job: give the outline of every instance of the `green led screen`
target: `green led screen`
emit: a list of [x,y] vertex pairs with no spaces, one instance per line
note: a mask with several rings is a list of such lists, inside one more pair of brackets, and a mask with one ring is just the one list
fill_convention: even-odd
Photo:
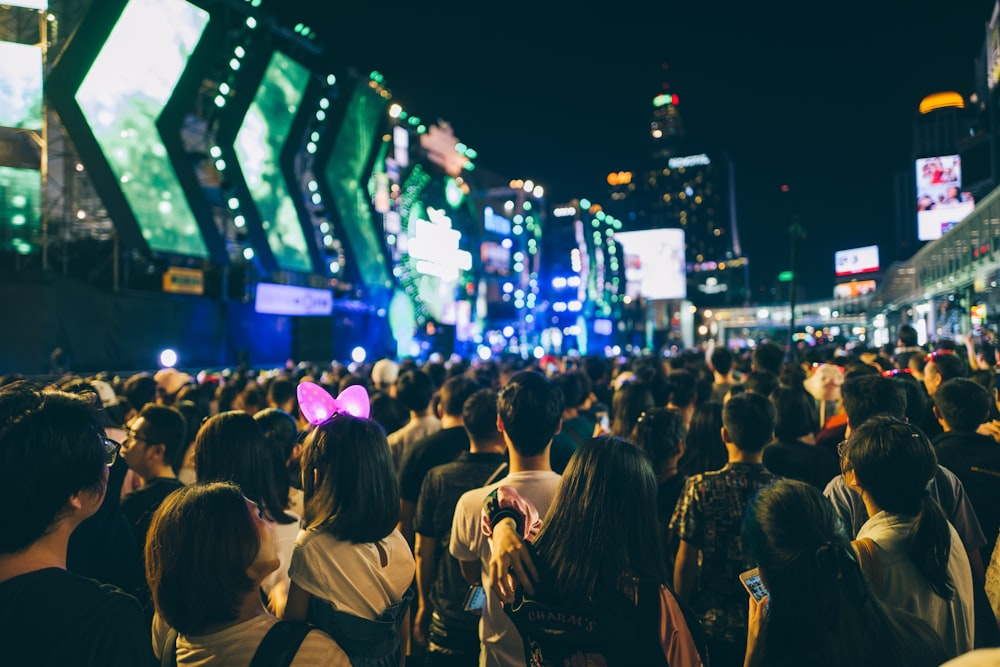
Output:
[[0,248],[6,251],[11,250],[20,254],[30,254],[38,251],[40,244],[40,215],[41,183],[40,172],[36,170],[17,169],[8,167],[0,167]]
[[271,250],[279,266],[284,270],[312,272],[313,268],[305,236],[279,162],[282,149],[309,80],[309,70],[280,52],[275,52],[270,59],[261,83],[237,133],[234,148],[249,192],[254,201]]
[[8,42],[0,42],[0,127],[40,130],[42,126],[42,53],[40,47]]
[[170,97],[209,20],[209,13],[182,0],[132,0],[125,8],[79,87],[76,99],[135,217],[144,238],[152,250],[206,258],[207,250],[194,215],[182,190],[156,126],[157,118]]

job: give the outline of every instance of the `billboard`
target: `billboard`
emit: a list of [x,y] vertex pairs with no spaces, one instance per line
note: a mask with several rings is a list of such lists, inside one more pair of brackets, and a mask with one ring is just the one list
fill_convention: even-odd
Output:
[[842,299],[863,296],[875,293],[877,286],[875,280],[856,281],[835,285],[834,290],[834,299]]
[[879,271],[879,251],[877,245],[863,247],[835,252],[835,272],[838,277]]
[[990,20],[987,25],[987,60],[986,65],[987,83],[988,89],[992,91],[994,87],[1000,80],[1000,19],[1000,2],[996,2]]
[[917,159],[915,164],[917,201],[918,235],[919,241],[931,241],[939,238],[973,211],[975,203],[971,193],[962,191],[962,182],[961,161],[958,154]]
[[648,230],[614,233],[614,240],[624,249],[625,259],[626,294],[633,298],[640,296],[649,300],[682,299],[687,297],[686,282],[685,241],[684,231],[680,229],[653,229]]

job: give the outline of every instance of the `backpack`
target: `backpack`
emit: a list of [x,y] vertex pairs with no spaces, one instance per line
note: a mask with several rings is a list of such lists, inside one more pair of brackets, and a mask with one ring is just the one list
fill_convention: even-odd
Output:
[[[279,621],[271,627],[258,646],[250,663],[249,667],[289,667],[306,636],[312,628],[306,622],[284,621]],[[176,644],[179,633],[171,627],[166,636],[161,654],[161,667],[177,667],[176,656]]]

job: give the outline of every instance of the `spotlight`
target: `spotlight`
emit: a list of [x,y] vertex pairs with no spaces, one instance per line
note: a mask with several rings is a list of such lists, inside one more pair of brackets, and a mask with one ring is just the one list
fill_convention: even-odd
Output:
[[363,363],[367,356],[366,350],[362,347],[358,346],[353,349],[351,353],[351,357],[354,362],[359,363]]
[[159,355],[159,362],[161,367],[168,368],[174,367],[176,365],[178,358],[177,353],[173,350],[168,348],[161,351]]

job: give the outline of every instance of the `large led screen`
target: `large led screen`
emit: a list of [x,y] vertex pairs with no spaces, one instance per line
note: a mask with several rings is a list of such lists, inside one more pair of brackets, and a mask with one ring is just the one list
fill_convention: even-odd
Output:
[[290,58],[276,51],[270,60],[261,83],[237,133],[235,149],[248,190],[256,206],[271,250],[279,266],[284,270],[311,272],[313,267],[304,233],[280,165],[280,156],[309,80],[309,71]]
[[937,239],[972,212],[975,205],[971,192],[962,192],[962,182],[961,161],[959,155],[936,156],[916,160],[918,234],[919,241],[928,241]]
[[8,42],[0,42],[0,127],[41,130],[42,125],[42,53],[39,47]]
[[835,252],[835,273],[837,277],[878,271],[880,267],[878,246],[874,245]]
[[195,217],[182,190],[156,126],[157,118],[170,97],[209,20],[209,13],[182,0],[132,0],[126,6],[79,87],[76,98],[149,246],[155,251],[202,257],[208,255]]
[[629,232],[619,232],[614,234],[614,239],[625,251],[626,294],[634,298],[638,296],[651,300],[682,299],[687,297],[684,231],[679,229],[655,229]]
[[40,218],[41,180],[40,171],[0,167],[0,246],[4,250],[11,250],[20,254],[29,254],[38,251],[40,240]]

